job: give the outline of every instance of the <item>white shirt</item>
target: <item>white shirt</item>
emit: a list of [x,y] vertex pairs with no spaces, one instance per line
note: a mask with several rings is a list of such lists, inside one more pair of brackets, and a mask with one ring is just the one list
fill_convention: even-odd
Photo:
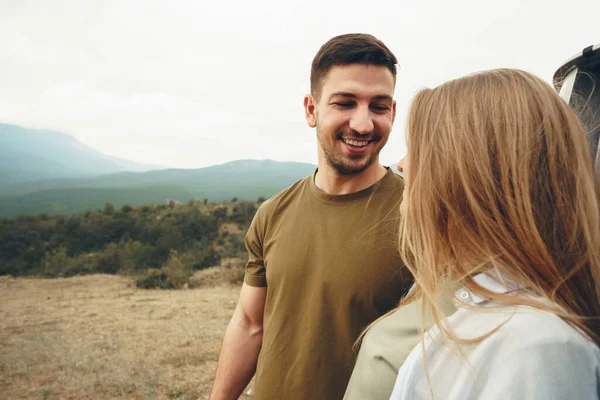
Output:
[[[472,399],[497,400],[577,400],[600,399],[600,349],[582,333],[554,314],[525,306],[479,311],[478,309],[459,308],[448,320],[460,338],[473,338],[486,334],[505,322],[499,330],[479,343],[461,346],[463,354],[459,353],[453,341],[444,338],[436,326],[426,332],[424,340],[431,386],[436,400],[467,400]],[[399,371],[390,400],[410,400],[431,399],[430,387],[426,378],[421,342],[411,352]],[[463,288],[455,295],[459,300],[482,309],[499,304],[484,299]],[[487,275],[481,274],[474,278],[479,285],[497,293],[505,293],[510,290]]]

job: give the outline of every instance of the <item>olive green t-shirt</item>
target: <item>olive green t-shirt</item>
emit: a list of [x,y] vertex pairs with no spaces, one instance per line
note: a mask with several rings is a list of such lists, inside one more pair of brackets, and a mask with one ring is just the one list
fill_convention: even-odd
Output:
[[290,399],[331,400],[342,399],[355,361],[353,345],[362,330],[374,320],[396,306],[412,282],[412,278],[402,263],[397,249],[398,211],[403,188],[403,179],[390,171],[372,187],[346,195],[327,195],[314,185],[314,175],[303,179],[261,205],[246,236],[249,259],[246,269],[245,283],[252,286],[268,286],[264,314],[262,347],[258,359],[254,395],[255,399]]

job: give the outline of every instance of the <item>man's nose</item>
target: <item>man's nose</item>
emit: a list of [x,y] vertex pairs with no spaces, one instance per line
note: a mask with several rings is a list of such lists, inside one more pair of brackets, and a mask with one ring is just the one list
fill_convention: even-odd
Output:
[[372,133],[374,129],[374,125],[372,117],[370,111],[367,107],[358,107],[352,117],[350,121],[350,128],[357,133],[361,135],[367,135]]

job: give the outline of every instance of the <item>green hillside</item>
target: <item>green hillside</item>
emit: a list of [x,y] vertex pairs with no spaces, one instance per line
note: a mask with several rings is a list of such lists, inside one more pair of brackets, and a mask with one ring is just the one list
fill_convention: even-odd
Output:
[[0,198],[0,217],[8,217],[25,214],[74,214],[100,208],[107,202],[120,207],[126,204],[135,205],[158,203],[164,203],[166,199],[182,201],[194,198],[193,194],[188,191],[183,186],[171,185],[154,185],[156,186],[138,187],[130,190],[110,188],[91,188],[57,189],[44,190],[23,195],[18,195]]
[[10,217],[22,214],[74,214],[103,207],[107,201],[116,206],[165,203],[168,199],[182,202],[192,199],[215,201],[229,200],[235,197],[241,200],[253,201],[260,197],[267,198],[298,180],[314,172],[315,166],[311,164],[290,162],[279,162],[268,160],[242,160],[215,166],[192,170],[174,169],[136,173],[121,173],[83,179],[60,179],[0,185],[0,217]]

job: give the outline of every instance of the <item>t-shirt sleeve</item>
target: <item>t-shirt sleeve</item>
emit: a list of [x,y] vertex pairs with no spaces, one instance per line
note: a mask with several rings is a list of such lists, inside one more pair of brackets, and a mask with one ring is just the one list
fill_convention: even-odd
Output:
[[266,274],[263,252],[263,243],[266,225],[265,220],[265,214],[264,210],[261,206],[255,215],[246,235],[245,240],[245,244],[248,254],[248,261],[245,268],[245,273],[244,282],[249,285],[255,287],[267,287]]

